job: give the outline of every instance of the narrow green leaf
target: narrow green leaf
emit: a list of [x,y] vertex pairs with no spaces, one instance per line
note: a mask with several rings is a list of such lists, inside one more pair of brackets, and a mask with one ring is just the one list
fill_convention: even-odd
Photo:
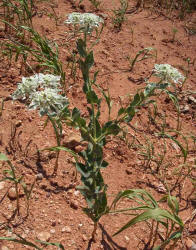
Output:
[[121,107],[118,112],[118,116],[120,116],[125,113],[125,108]]
[[159,220],[165,218],[165,219],[169,219],[178,224],[179,224],[179,221],[171,214],[166,210],[159,208],[155,208],[153,209],[147,209],[146,211],[130,220],[130,221],[113,235],[114,236],[118,234],[128,228],[134,225],[139,222],[145,221],[149,219]]
[[140,100],[140,95],[137,93],[134,97],[133,101],[130,103],[130,107],[132,107],[137,106],[140,102],[141,98]]
[[76,168],[77,170],[83,177],[88,178],[90,175],[91,174],[90,171],[87,170],[85,165],[81,163],[77,162],[76,164]]
[[170,139],[174,141],[179,147],[180,148],[184,158],[184,162],[185,162],[188,154],[188,150],[183,147],[181,143],[172,136],[171,136],[167,134],[161,134],[162,136]]
[[58,146],[54,147],[46,148],[39,151],[49,150],[50,151],[58,151],[62,150],[67,152],[70,153],[76,160],[78,157],[78,156],[75,152],[68,148],[63,146]]
[[0,240],[5,240],[15,242],[20,244],[29,246],[34,247],[34,248],[39,250],[43,250],[43,249],[30,242],[29,242],[22,238],[21,240],[15,238],[5,237],[0,237]]
[[86,93],[88,103],[94,104],[98,104],[99,100],[99,99],[95,92],[91,90]]
[[58,243],[52,243],[38,240],[35,241],[42,243],[40,244],[48,245],[52,245],[58,247],[58,249],[60,249],[65,250],[65,249],[62,244]]

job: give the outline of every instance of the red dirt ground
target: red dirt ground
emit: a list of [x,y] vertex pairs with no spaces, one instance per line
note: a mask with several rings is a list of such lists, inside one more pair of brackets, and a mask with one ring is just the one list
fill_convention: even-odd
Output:
[[[130,216],[116,214],[103,216],[100,221],[101,225],[98,229],[96,243],[89,244],[94,223],[81,211],[86,202],[75,188],[80,182],[80,175],[76,176],[72,157],[66,153],[60,152],[58,175],[54,178],[49,178],[53,171],[55,159],[54,153],[41,151],[39,156],[36,150],[56,145],[53,130],[49,123],[44,130],[45,117],[41,118],[36,111],[28,111],[23,103],[17,102],[13,103],[9,97],[13,92],[21,78],[19,62],[13,62],[10,67],[4,56],[0,58],[0,99],[5,99],[4,106],[0,120],[0,151],[6,154],[15,166],[18,174],[23,175],[26,183],[31,184],[36,180],[30,201],[30,215],[25,219],[26,209],[24,197],[20,198],[21,215],[10,219],[16,206],[16,201],[4,196],[12,184],[5,182],[0,192],[0,236],[13,236],[1,224],[8,223],[12,230],[30,241],[34,241],[40,232],[50,232],[50,242],[59,242],[63,244],[66,250],[105,249],[119,249],[123,250],[144,249],[151,249],[146,246],[149,236],[149,229],[145,223],[140,223],[114,237],[111,236],[129,220]],[[154,57],[137,63],[132,71],[129,70],[129,63],[126,56],[133,58],[138,51],[147,47],[157,48],[157,63],[168,63],[178,68],[183,74],[183,68],[187,68],[187,57],[192,63],[196,57],[196,36],[189,34],[187,27],[192,23],[195,18],[194,14],[187,15],[183,22],[174,16],[170,18],[149,8],[139,10],[131,14],[127,13],[121,30],[117,32],[113,27],[111,17],[111,9],[116,8],[118,1],[105,0],[97,14],[103,17],[106,25],[101,36],[100,42],[94,47],[95,63],[94,71],[99,70],[97,82],[105,89],[109,88],[113,104],[112,116],[115,115],[121,101],[126,102],[129,94],[135,94],[136,90],[145,86],[144,78],[150,74],[155,62]],[[109,165],[103,172],[104,178],[108,186],[109,204],[118,192],[125,189],[138,188],[143,188],[152,193],[157,200],[163,196],[167,184],[172,191],[172,195],[176,195],[180,201],[180,215],[183,221],[188,221],[182,242],[174,249],[184,249],[187,237],[196,242],[195,232],[196,225],[191,216],[195,208],[195,198],[193,194],[193,186],[189,178],[178,177],[178,171],[183,163],[182,157],[178,157],[181,153],[179,147],[170,140],[166,140],[167,153],[163,165],[158,174],[154,173],[155,163],[148,163],[141,154],[150,139],[155,145],[155,155],[163,151],[164,141],[155,135],[159,130],[165,114],[166,119],[166,129],[176,129],[177,123],[177,113],[172,103],[163,95],[157,98],[158,108],[157,127],[149,121],[147,108],[141,109],[131,123],[132,127],[127,127],[127,141],[122,137],[112,138],[106,146],[104,153]],[[84,9],[74,8],[70,1],[56,0],[55,12],[60,17],[58,27],[48,13],[52,12],[47,2],[39,3],[36,15],[33,20],[34,28],[59,44],[61,59],[67,72],[67,86],[72,86],[67,93],[72,107],[77,106],[85,115],[86,105],[82,91],[82,80],[80,75],[74,84],[70,76],[67,64],[68,51],[74,49],[76,42],[70,42],[68,48],[66,46],[68,27],[63,24],[67,14],[76,11],[95,12],[88,0],[83,1]],[[182,111],[180,115],[181,127],[181,133],[186,136],[192,135],[196,136],[196,103],[190,100],[196,100],[196,65],[191,64],[188,78],[179,96],[180,106]],[[195,158],[195,148],[193,142],[189,137],[189,152],[186,166],[193,167]],[[10,249],[33,249],[13,242],[0,241],[0,247],[6,246]],[[64,127],[64,141],[75,131]],[[102,120],[107,120],[107,111],[105,103],[102,109]],[[2,41],[6,41],[6,35],[1,28],[0,35]],[[177,31],[175,41],[172,41],[172,31],[175,27]],[[129,1],[129,10],[134,6],[134,2]],[[194,179],[196,174],[193,170],[189,175]],[[182,174],[186,175],[188,170],[184,167]],[[1,170],[6,169],[6,164],[1,164]],[[179,135],[178,139],[184,144],[183,138]],[[122,202],[121,207],[126,207],[126,202]],[[46,249],[56,249],[53,245]],[[172,188],[177,181],[176,187]]]

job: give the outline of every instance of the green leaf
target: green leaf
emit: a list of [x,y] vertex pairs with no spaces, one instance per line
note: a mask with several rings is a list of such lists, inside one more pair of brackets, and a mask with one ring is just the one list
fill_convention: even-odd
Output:
[[130,107],[133,107],[139,105],[141,100],[140,97],[141,96],[137,93],[134,97],[133,101],[130,103]]
[[169,194],[167,199],[168,205],[172,211],[173,213],[178,214],[179,210],[179,204],[175,196],[172,196]]
[[94,74],[93,83],[97,82],[96,81],[97,76],[99,72],[100,71],[96,71]]
[[88,103],[94,104],[98,104],[99,103],[99,99],[94,91],[91,90],[86,93]]
[[179,147],[180,148],[184,158],[184,162],[186,162],[186,160],[188,153],[188,149],[185,149],[179,141],[174,138],[174,137],[164,133],[165,134],[161,134],[161,136],[168,138],[174,141]]
[[181,230],[173,233],[172,234],[172,235],[160,245],[152,249],[155,250],[159,250],[164,249],[161,247],[165,246],[164,247],[172,240],[179,239],[182,235],[182,231]]
[[104,159],[101,164],[101,168],[106,168],[108,165],[108,161],[107,163]]
[[21,237],[23,239],[20,240],[15,238],[5,237],[0,237],[0,240],[5,240],[15,242],[20,244],[29,246],[34,247],[34,248],[39,250],[43,250],[43,249],[28,241],[27,241]]
[[110,122],[105,123],[103,129],[103,133],[105,133],[107,135],[111,134],[116,135],[120,132],[121,128],[117,124],[112,122],[113,121],[108,121]]
[[175,94],[170,91],[166,90],[165,91],[168,95],[170,99],[171,99],[175,106],[178,111],[179,109],[179,103],[177,98]]
[[58,151],[62,150],[67,152],[70,153],[77,161],[78,156],[75,152],[68,148],[63,146],[58,146],[54,147],[46,148],[39,151],[47,150],[52,151]]
[[145,97],[149,97],[149,96],[153,95],[154,91],[156,88],[157,84],[155,83],[149,83],[146,87],[144,91],[144,95]]
[[157,207],[153,209],[148,209],[144,212],[137,216],[132,219],[125,225],[112,236],[114,236],[118,234],[128,228],[134,225],[139,222],[145,221],[151,219],[156,220],[160,220],[164,218],[167,219],[169,219],[178,224],[179,224],[179,221],[171,214],[166,210]]
[[122,107],[121,107],[118,112],[118,116],[120,116],[125,113],[125,111],[126,109]]
[[9,160],[5,154],[1,153],[0,154],[0,161],[9,161]]
[[101,127],[99,123],[98,119],[95,119],[96,133],[96,138],[100,138],[98,137],[101,136],[101,131],[102,133]]
[[76,164],[76,168],[77,170],[83,177],[88,178],[90,175],[90,171],[87,170],[85,165],[81,163],[77,162]]
[[87,85],[89,81],[89,70],[88,65],[84,64],[86,63],[84,62],[80,59],[79,58],[79,62],[83,77],[85,83],[83,89],[83,90],[85,94],[88,90],[88,86]]
[[86,44],[85,43],[82,39],[78,39],[77,42],[77,48],[79,53],[81,57],[85,58],[87,55],[86,48]]
[[38,240],[35,241],[42,243],[40,244],[48,245],[52,245],[58,247],[58,249],[60,249],[65,250],[65,249],[62,244],[58,243],[52,243]]
[[93,51],[91,51],[87,56],[85,60],[85,65],[88,66],[88,70],[89,69],[93,66],[94,62],[94,60]]
[[134,107],[128,107],[126,111],[127,113],[127,115],[124,119],[125,122],[128,123],[134,118],[136,112]]
[[[127,198],[131,199],[136,200],[136,198],[138,199],[142,199],[144,201],[148,201],[147,206],[147,207],[145,205],[145,208],[155,208],[158,207],[158,203],[156,201],[152,196],[151,194],[146,191],[142,189],[127,189],[129,190],[121,191],[119,192],[113,202],[112,205],[116,206],[117,202],[121,199],[123,198]],[[137,207],[133,208],[135,209],[130,208],[133,210],[137,210],[139,208]],[[145,196],[146,198],[143,197]],[[150,205],[149,203],[150,200]],[[141,208],[140,206],[139,209]],[[129,210],[128,208],[127,210]],[[143,206],[142,207],[143,209]]]
[[80,110],[75,107],[72,112],[72,118],[73,120],[77,120],[78,118],[79,116],[80,118]]

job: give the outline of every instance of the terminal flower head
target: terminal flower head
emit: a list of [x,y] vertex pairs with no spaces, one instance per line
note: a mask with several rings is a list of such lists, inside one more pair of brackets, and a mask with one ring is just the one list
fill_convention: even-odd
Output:
[[24,77],[22,78],[22,82],[18,84],[18,86],[16,90],[13,94],[12,96],[13,100],[21,99],[23,100],[27,100],[28,108],[31,109],[38,109],[41,116],[46,114],[51,115],[58,115],[59,113],[68,102],[68,99],[60,94],[58,93],[61,91],[60,86],[61,88],[60,81],[60,76],[56,76],[51,74],[44,74],[40,73],[29,77]]
[[41,74],[37,74],[38,76],[40,87],[45,87],[56,88],[60,87],[60,78],[62,77],[50,74],[45,74],[39,73]]
[[169,82],[172,81],[175,83],[180,83],[181,85],[185,78],[177,69],[173,67],[169,64],[155,64],[154,69],[154,75],[159,77],[164,80]]
[[60,76],[56,76],[51,74],[45,74],[39,73],[41,74],[36,74],[32,76],[28,77],[22,77],[22,82],[18,84],[17,90],[13,93],[12,98],[13,96],[13,100],[19,99],[23,99],[23,100],[29,97],[32,93],[37,91],[38,88],[43,88],[48,87],[56,89],[57,88],[60,86]]
[[102,18],[92,13],[82,13],[74,12],[70,14],[69,13],[67,20],[64,22],[68,24],[79,25],[79,27],[83,29],[89,33],[91,33],[92,32],[94,28],[98,28],[100,24],[104,22]]
[[56,89],[48,88],[43,89],[45,90],[34,92],[30,97],[31,102],[29,106],[29,109],[39,109],[39,112],[41,116],[46,115],[44,114],[54,115],[58,115],[59,113],[67,103],[67,98],[59,94],[57,90]]
[[33,76],[29,77],[22,77],[22,82],[18,84],[18,86],[16,90],[13,94],[12,96],[13,100],[22,99],[24,100],[25,99],[33,92],[36,91],[37,88],[39,84],[37,78],[37,76]]

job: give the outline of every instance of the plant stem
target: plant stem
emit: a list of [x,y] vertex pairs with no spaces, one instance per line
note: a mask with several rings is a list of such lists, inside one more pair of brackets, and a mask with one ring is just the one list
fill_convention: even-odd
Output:
[[96,240],[95,237],[97,229],[98,222],[94,222],[94,228],[92,234],[92,239],[95,243]]

